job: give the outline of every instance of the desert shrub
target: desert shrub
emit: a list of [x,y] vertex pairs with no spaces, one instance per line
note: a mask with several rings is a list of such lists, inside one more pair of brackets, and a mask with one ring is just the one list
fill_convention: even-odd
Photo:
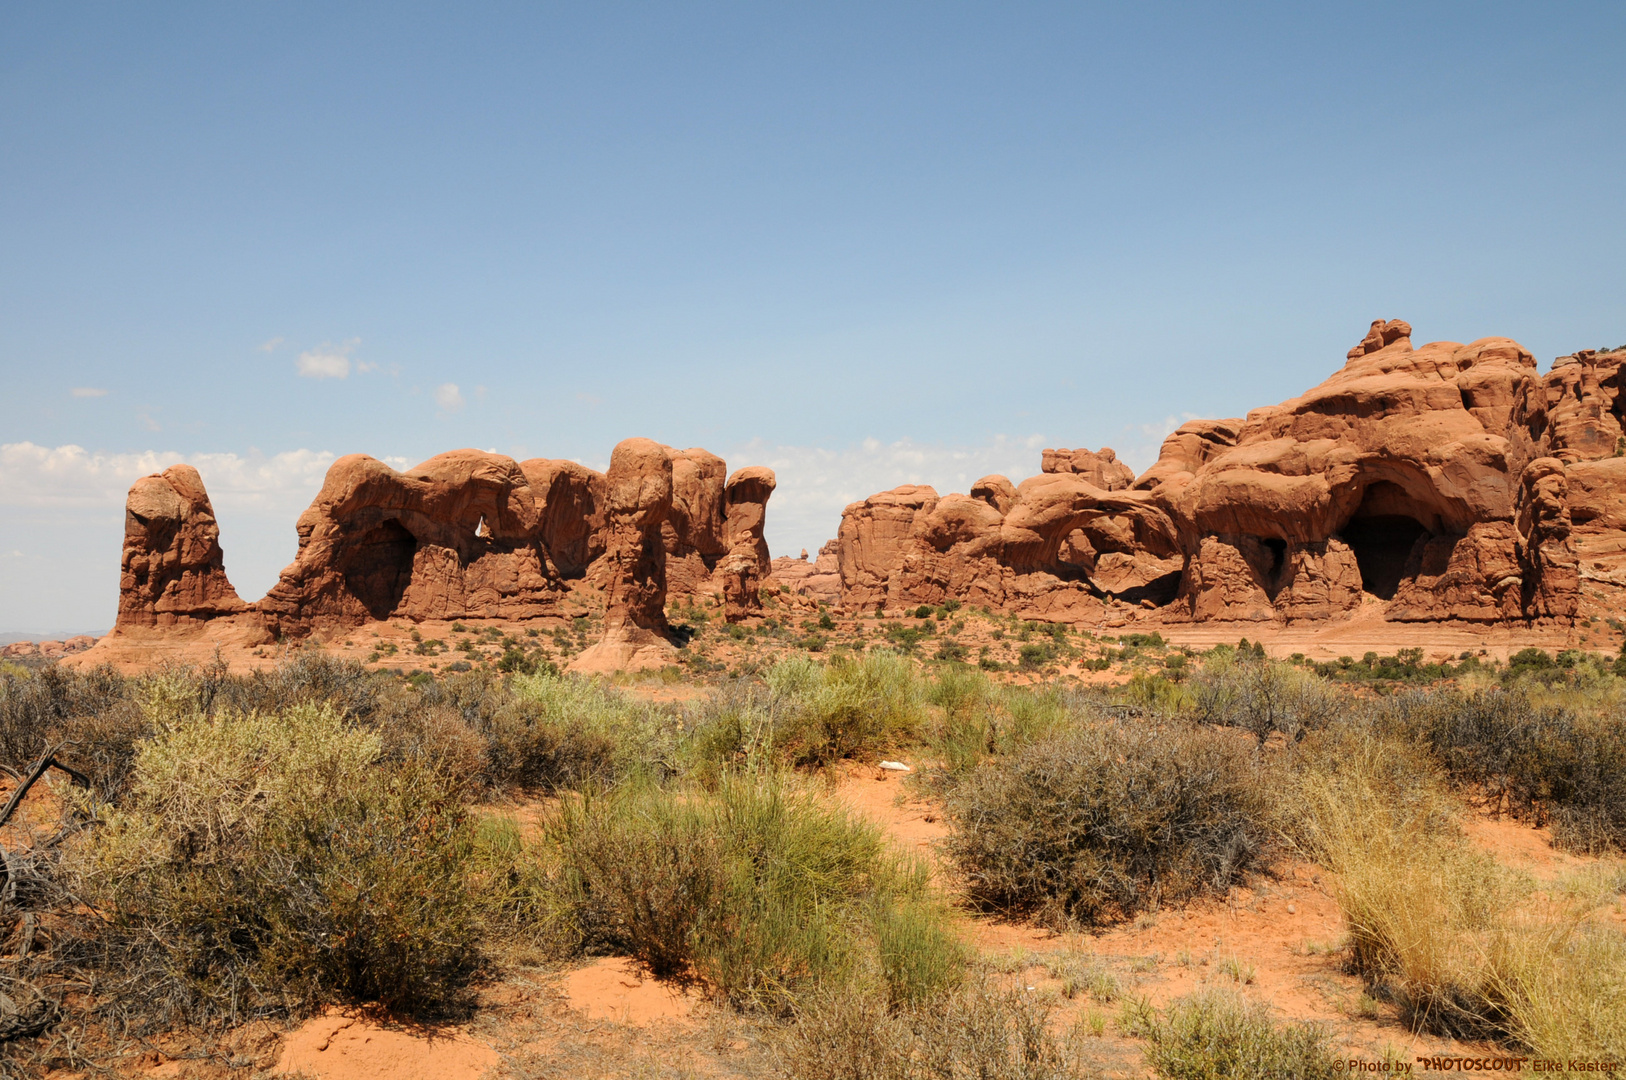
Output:
[[136,742],[146,732],[146,721],[131,689],[137,684],[104,667],[83,673],[52,664],[33,670],[10,664],[0,672],[0,764],[21,771],[49,750],[56,750],[59,758],[88,776],[105,798],[121,791],[134,758]]
[[924,717],[921,684],[910,661],[887,651],[871,651],[860,657],[836,656],[823,666],[804,657],[780,662],[767,673],[766,681],[772,693],[773,744],[792,764],[825,764],[845,758],[870,759],[916,737]]
[[1302,731],[1325,724],[1339,707],[1335,692],[1317,677],[1291,665],[1254,656],[1250,650],[1239,650],[1234,659],[1229,653],[1216,649],[1188,684],[1195,716],[1203,722],[1237,727],[1250,732],[1262,743],[1274,732],[1296,737]]
[[969,897],[984,907],[1030,912],[1047,925],[1093,924],[1209,890],[1224,890],[1243,876],[1264,851],[1270,827],[1265,766],[1230,733],[1181,724],[1132,724],[1098,720],[1058,732],[1003,757],[985,761],[948,790],[946,806],[954,829],[947,847],[966,876]]
[[[734,680],[715,689],[706,700],[690,708],[684,720],[688,734],[681,748],[686,773],[709,790],[715,790],[725,774],[737,770],[752,771],[771,766],[776,759],[774,694],[772,689],[743,680]],[[799,671],[797,661],[786,661],[769,670],[769,678],[778,681],[816,676],[816,671]],[[809,669],[816,669],[817,665],[806,661]]]
[[1533,883],[1470,846],[1460,834],[1445,776],[1423,750],[1404,736],[1351,723],[1308,737],[1289,796],[1290,812],[1284,817],[1299,848],[1337,876],[1333,886],[1349,927],[1351,968],[1383,991],[1412,1026],[1474,1038],[1496,1038],[1547,1056],[1612,1056],[1625,1052],[1626,1000],[1616,977],[1626,950],[1626,936],[1582,902],[1534,893]]
[[189,673],[197,688],[200,706],[205,713],[224,706],[243,712],[271,713],[295,705],[325,703],[351,721],[371,718],[383,692],[395,681],[389,674],[369,670],[356,661],[336,657],[315,646],[305,646],[273,668],[232,677],[219,661]]
[[141,999],[144,1014],[156,1021],[227,1019],[304,1008],[326,1000],[377,1000],[396,1009],[431,1012],[451,1004],[478,964],[475,922],[463,880],[469,829],[455,797],[432,771],[410,765],[378,767],[378,737],[348,724],[330,705],[299,704],[269,715],[222,708],[207,716],[181,678],[148,685],[144,705],[155,734],[138,750],[128,796],[87,843],[76,869],[82,897],[105,917],[105,965],[119,976],[118,993]]
[[1562,847],[1595,854],[1610,850],[1626,850],[1626,721],[1602,711],[1587,716],[1562,708],[1537,707],[1523,691],[1490,690],[1465,695],[1439,691],[1405,695],[1386,704],[1376,720],[1380,725],[1426,743],[1453,781],[1478,801],[1538,824],[1552,824],[1555,843]]
[[[873,920],[876,950],[887,998],[893,1006],[922,1005],[959,982],[964,972],[966,952],[941,907],[931,899],[897,900],[885,896],[876,906]],[[911,892],[924,892],[918,885]]]
[[891,1008],[884,998],[851,990],[823,993],[809,1000],[799,1012],[780,1055],[786,1074],[811,1080],[1007,1080],[1065,1080],[1086,1075],[1077,1057],[1050,1029],[1051,1002],[1038,996],[995,987],[986,979],[976,977],[955,991],[914,1006]]
[[1183,715],[1191,711],[1194,697],[1179,682],[1164,676],[1137,671],[1114,695],[1115,701],[1143,711],[1154,716],[1167,717]]
[[660,977],[698,980],[711,994],[740,1006],[782,1012],[813,990],[844,984],[857,975],[866,944],[885,958],[881,976],[891,997],[907,1001],[928,994],[955,975],[959,966],[941,911],[931,905],[923,868],[899,863],[885,848],[877,827],[769,775],[727,775],[715,793],[665,790],[650,784],[627,785],[608,794],[567,799],[547,828],[561,860],[553,887],[580,949],[630,954]]
[[379,712],[375,722],[393,749],[415,731],[423,730],[426,745],[434,734],[447,743],[436,755],[461,759],[466,753],[466,737],[450,722],[457,718],[485,744],[479,765],[481,782],[496,787],[517,786],[551,791],[612,782],[643,768],[661,769],[670,760],[678,737],[669,718],[604,684],[540,670],[531,675],[517,674],[505,680],[498,672],[476,671],[428,684],[420,689],[403,688]]
[[1327,1080],[1339,1074],[1326,1032],[1315,1025],[1299,1022],[1278,1027],[1272,1020],[1269,1005],[1247,999],[1233,991],[1209,990],[1173,1002],[1161,1016],[1145,1005],[1127,1011],[1129,1031],[1146,1039],[1145,1060],[1158,1076],[1170,1080]]

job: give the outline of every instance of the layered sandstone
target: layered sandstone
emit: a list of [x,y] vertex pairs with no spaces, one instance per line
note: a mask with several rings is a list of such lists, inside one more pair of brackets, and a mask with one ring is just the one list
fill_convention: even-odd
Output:
[[841,598],[841,581],[838,557],[839,541],[832,539],[820,548],[815,559],[810,561],[805,548],[798,559],[782,556],[771,561],[771,581],[778,587],[794,596],[802,596],[816,604],[838,604]]
[[965,495],[940,496],[931,487],[901,487],[848,506],[838,535],[842,598],[849,608],[897,607],[954,598],[1033,618],[1084,621],[1121,606],[1156,610],[1161,620],[1280,622],[1337,618],[1377,599],[1390,620],[1495,622],[1573,619],[1582,580],[1626,585],[1626,449],[1621,372],[1626,352],[1577,353],[1541,377],[1530,352],[1504,337],[1412,347],[1408,323],[1378,320],[1331,378],[1299,397],[1231,420],[1193,421],[1167,437],[1157,464],[1135,479],[1110,450],[1045,450],[1039,475],[1015,485],[1003,477],[983,478]]

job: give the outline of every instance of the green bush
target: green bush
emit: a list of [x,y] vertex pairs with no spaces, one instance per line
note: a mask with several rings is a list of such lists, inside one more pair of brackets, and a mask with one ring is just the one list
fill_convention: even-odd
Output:
[[1098,923],[1205,891],[1222,891],[1239,880],[1262,854],[1269,832],[1268,778],[1256,756],[1229,733],[1179,724],[1097,722],[1063,730],[1020,749],[1008,757],[986,761],[948,789],[947,810],[954,829],[947,847],[964,874],[970,898],[982,907],[1028,913],[1054,928]]
[[1069,721],[1074,711],[1066,693],[1055,687],[996,687],[979,671],[966,668],[942,671],[928,693],[928,700],[943,707],[943,719],[933,734],[932,745],[945,771],[951,776],[959,776],[990,755],[1009,754]]
[[1325,1031],[1312,1024],[1297,1023],[1278,1027],[1271,1019],[1269,1006],[1227,991],[1209,990],[1174,1002],[1161,1017],[1145,1004],[1127,1012],[1129,1031],[1146,1040],[1145,1059],[1158,1076],[1170,1080],[1327,1080],[1339,1074]]
[[923,868],[899,863],[886,849],[878,829],[772,775],[726,775],[716,792],[664,790],[646,783],[567,800],[547,828],[563,860],[554,887],[581,949],[629,954],[660,977],[697,980],[712,994],[740,1006],[785,1012],[808,994],[854,980],[867,953],[883,956],[881,976],[889,997],[903,1002],[928,996],[956,978],[961,964],[940,910],[931,903]]
[[125,805],[105,813],[105,827],[93,833],[76,869],[82,896],[105,917],[108,963],[128,977],[124,986],[164,1019],[233,1019],[268,1011],[300,1010],[325,1001],[375,1001],[408,1012],[434,1012],[452,1006],[480,963],[475,915],[463,879],[470,830],[454,793],[431,771],[409,762],[380,767],[377,736],[350,726],[331,705],[296,705],[273,714],[243,713],[226,707],[204,715],[183,678],[153,680],[142,703],[155,734],[139,748]]
[[769,670],[766,679],[772,693],[772,744],[789,763],[821,765],[845,758],[870,760],[916,737],[924,717],[921,685],[911,662],[893,653],[872,651],[859,658],[841,655],[822,665],[804,657],[783,661]]

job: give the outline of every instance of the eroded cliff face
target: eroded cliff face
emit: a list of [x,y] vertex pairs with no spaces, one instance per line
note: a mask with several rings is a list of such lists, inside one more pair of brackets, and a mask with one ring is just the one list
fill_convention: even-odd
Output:
[[849,608],[895,607],[954,598],[1037,619],[1080,621],[1099,615],[1102,603],[1155,608],[1165,620],[1297,621],[1336,618],[1375,598],[1396,621],[1461,620],[1487,622],[1572,619],[1584,580],[1626,587],[1626,468],[1621,351],[1564,357],[1543,377],[1527,349],[1504,337],[1412,347],[1407,323],[1379,320],[1331,378],[1297,398],[1234,419],[1190,422],[1168,437],[1156,465],[1134,479],[1110,450],[1045,450],[1041,474],[1015,485],[1002,476],[979,479],[969,495],[940,496],[930,488],[901,487],[848,506],[838,535],[842,598]]
[[[512,458],[469,449],[447,452],[401,472],[366,454],[343,457],[331,465],[321,490],[297,522],[299,553],[264,599],[244,604],[226,579],[213,511],[197,471],[185,465],[137,481],[129,493],[118,631],[200,626],[224,618],[251,636],[298,638],[326,628],[352,627],[383,619],[516,621],[560,615],[573,587],[597,588],[607,604],[607,622],[623,636],[665,640],[664,606],[669,593],[753,610],[768,561],[762,528],[771,469],[740,470],[746,480],[731,498],[724,461],[702,449],[677,450],[641,438],[617,445],[608,475],[566,460]],[[737,550],[743,557],[731,568],[718,567]]]
[[117,628],[169,628],[196,625],[224,615],[235,615],[246,608],[226,576],[215,514],[198,472],[189,465],[176,465],[160,473],[135,482],[127,496]]

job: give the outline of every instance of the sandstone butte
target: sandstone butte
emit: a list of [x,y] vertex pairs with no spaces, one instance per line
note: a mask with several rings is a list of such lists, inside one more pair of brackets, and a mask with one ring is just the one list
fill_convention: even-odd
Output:
[[1157,463],[1138,477],[1108,449],[1044,450],[1039,474],[1019,483],[989,475],[958,495],[906,484],[847,506],[837,536],[813,559],[771,559],[762,533],[775,475],[764,467],[728,472],[718,456],[633,438],[617,445],[605,474],[566,460],[515,460],[472,450],[449,451],[403,473],[361,454],[338,459],[298,527],[299,554],[263,600],[245,604],[227,580],[213,511],[197,471],[183,464],[137,481],[129,493],[116,631],[74,663],[115,659],[121,644],[202,634],[212,642],[252,645],[388,620],[477,619],[513,622],[561,617],[564,599],[583,590],[602,598],[606,635],[572,665],[582,671],[662,666],[676,658],[665,611],[669,599],[715,602],[732,621],[759,616],[764,583],[808,609],[821,602],[853,614],[955,600],[1026,618],[1086,625],[1205,626],[1246,632],[1376,617],[1389,627],[1560,627],[1626,599],[1626,349],[1564,356],[1543,376],[1530,352],[1506,337],[1412,347],[1408,323],[1378,320],[1333,376],[1301,396],[1236,419],[1191,421],[1166,438]]

